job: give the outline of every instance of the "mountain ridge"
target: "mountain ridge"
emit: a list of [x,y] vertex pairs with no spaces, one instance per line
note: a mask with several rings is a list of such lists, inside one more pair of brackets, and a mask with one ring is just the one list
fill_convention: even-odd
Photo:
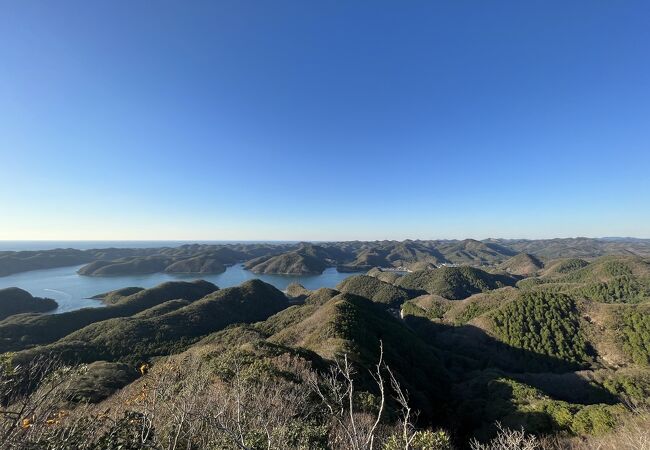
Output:
[[453,264],[473,265],[477,267],[501,263],[519,253],[527,253],[543,261],[561,258],[594,258],[606,255],[635,255],[650,258],[650,239],[605,238],[566,238],[531,240],[490,238],[482,240],[468,239],[460,240],[348,241],[279,243],[186,244],[178,247],[144,248],[113,248],[84,250],[62,249],[38,251],[0,252],[0,276],[32,270],[86,264],[78,272],[83,275],[100,276],[164,272],[181,273],[221,273],[227,266],[237,263],[245,263],[254,273],[280,273],[295,274],[320,273],[327,267],[338,267],[340,271],[365,271],[375,267],[418,269]]

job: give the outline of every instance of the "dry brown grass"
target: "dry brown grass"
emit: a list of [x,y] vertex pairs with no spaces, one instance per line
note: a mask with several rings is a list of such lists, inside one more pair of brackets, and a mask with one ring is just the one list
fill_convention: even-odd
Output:
[[337,307],[339,303],[343,301],[337,296],[328,301],[326,304],[314,311],[315,312],[296,324],[286,328],[277,333],[269,339],[269,341],[289,346],[294,346],[306,348],[316,352],[323,357],[327,359],[334,359],[336,355],[345,352],[345,341],[336,337],[333,333],[328,332],[328,328],[334,328],[337,315]]
[[547,450],[650,450],[650,412],[646,410],[638,411],[633,415],[619,428],[613,432],[604,436],[594,437],[558,438],[549,438],[542,442],[540,449]]
[[561,436],[537,437],[527,434],[522,430],[514,430],[506,428],[497,423],[498,433],[493,439],[486,443],[471,442],[471,450],[650,450],[650,413],[646,410],[637,410],[635,414],[631,415],[623,425],[615,431],[607,435],[595,437],[565,437]]

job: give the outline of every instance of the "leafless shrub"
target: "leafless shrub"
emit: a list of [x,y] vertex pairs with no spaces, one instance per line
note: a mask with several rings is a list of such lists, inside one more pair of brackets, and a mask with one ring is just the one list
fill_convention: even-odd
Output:
[[[355,404],[355,371],[345,354],[325,377],[313,374],[310,380],[310,387],[326,407],[328,412],[328,418],[331,422],[330,443],[332,449],[370,450],[384,447],[390,440],[390,445],[407,450],[411,449],[413,441],[417,434],[413,421],[416,414],[408,404],[408,395],[402,388],[391,370],[385,363],[383,357],[383,345],[380,341],[380,354],[378,363],[370,374],[376,385],[379,393],[377,406],[375,412],[360,411]],[[400,409],[400,418],[397,426],[381,423],[387,406],[389,388],[395,402]]]
[[[18,450],[39,448],[60,450],[110,448],[170,450],[229,449],[250,450],[254,449],[329,448],[333,450],[354,449],[418,449],[431,447],[416,444],[424,437],[433,438],[414,429],[413,420],[416,415],[409,406],[408,396],[384,361],[381,348],[379,361],[371,372],[379,393],[368,406],[361,407],[355,385],[355,372],[346,355],[326,374],[316,372],[306,360],[288,353],[266,358],[259,364],[255,357],[242,358],[237,352],[219,362],[226,368],[225,373],[216,372],[209,359],[190,353],[166,358],[160,361],[138,380],[100,404],[74,404],[69,401],[74,372],[86,370],[83,366],[73,369],[61,364],[54,358],[36,359],[26,366],[13,368],[3,376],[0,438],[4,448]],[[398,425],[386,423],[385,413],[390,397],[401,412]]]
[[497,434],[492,440],[485,444],[480,443],[474,439],[470,444],[472,450],[542,450],[542,445],[538,438],[532,435],[528,435],[522,430],[514,430],[503,427],[498,421],[496,424],[498,430]]
[[103,406],[110,408],[112,417],[117,420],[126,408],[137,413],[140,445],[149,445],[157,449],[173,450],[183,448],[230,448],[247,449],[252,448],[283,449],[290,440],[291,426],[298,421],[308,420],[313,411],[313,404],[308,400],[311,393],[305,383],[301,383],[299,379],[306,376],[310,369],[296,358],[284,355],[273,361],[299,378],[293,381],[262,376],[252,376],[236,355],[228,361],[230,375],[228,379],[222,379],[214,375],[201,359],[191,356],[170,358],[154,367],[143,379],[108,402]]
[[14,366],[9,361],[5,361],[0,376],[0,440],[6,448],[22,448],[28,445],[37,444],[57,433],[57,439],[64,442],[79,431],[78,424],[63,431],[55,426],[65,420],[71,422],[65,418],[68,414],[66,408],[69,402],[71,393],[71,384],[76,374],[84,372],[87,367],[81,366],[74,368],[62,364],[60,360],[52,356],[38,356],[27,364]]

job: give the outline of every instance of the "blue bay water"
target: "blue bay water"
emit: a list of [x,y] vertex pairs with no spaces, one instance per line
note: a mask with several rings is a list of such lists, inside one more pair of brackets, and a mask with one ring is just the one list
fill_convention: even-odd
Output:
[[224,288],[238,285],[246,280],[258,278],[284,291],[291,282],[297,282],[309,289],[316,289],[322,287],[335,287],[339,282],[354,274],[350,273],[340,273],[334,268],[327,268],[321,275],[277,275],[255,274],[244,269],[242,263],[228,267],[224,273],[211,275],[185,274],[187,275],[158,273],[154,274],[104,277],[90,277],[78,275],[77,271],[81,266],[74,266],[59,268],[26,272],[0,277],[0,288],[13,287],[18,287],[25,290],[38,297],[48,297],[54,299],[59,303],[59,307],[54,313],[69,311],[85,307],[96,307],[103,306],[102,302],[89,298],[98,294],[125,287],[134,286],[149,288],[168,281],[204,279]]

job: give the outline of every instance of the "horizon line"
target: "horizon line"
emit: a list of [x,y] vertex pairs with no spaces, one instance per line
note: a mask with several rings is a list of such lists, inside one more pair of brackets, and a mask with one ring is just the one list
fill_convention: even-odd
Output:
[[494,237],[480,238],[466,237],[460,238],[456,237],[420,238],[404,238],[400,239],[394,238],[370,239],[0,239],[0,242],[271,242],[288,243],[311,242],[355,242],[398,241],[425,241],[448,240],[458,240],[456,241],[469,240],[483,241],[492,240],[539,240],[572,239],[627,239],[650,240],[650,237],[608,235],[606,236],[566,236],[544,237]]

